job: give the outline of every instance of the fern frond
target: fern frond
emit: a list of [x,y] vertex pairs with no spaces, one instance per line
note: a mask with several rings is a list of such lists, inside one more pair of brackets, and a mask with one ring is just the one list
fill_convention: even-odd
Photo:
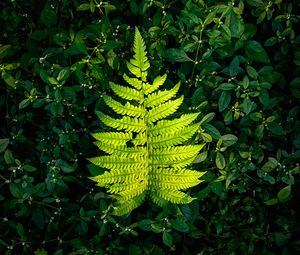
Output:
[[129,62],[126,62],[127,67],[128,69],[132,74],[138,78],[142,78],[142,73],[141,69],[137,67]]
[[144,145],[148,142],[148,138],[146,134],[147,133],[138,133],[134,139],[132,141],[133,145],[136,146],[140,145]]
[[180,117],[180,118],[172,120],[163,120],[159,121],[154,125],[150,126],[149,132],[150,136],[153,136],[162,134],[166,134],[177,131],[187,126],[195,120],[199,114],[200,113],[192,113],[190,114],[185,114]]
[[152,160],[157,161],[166,162],[175,161],[179,161],[188,159],[192,157],[196,157],[196,156],[200,150],[204,147],[204,144],[200,145],[192,145],[184,146],[170,147],[159,149],[155,149],[150,152],[150,156]]
[[194,156],[187,159],[181,160],[176,160],[164,161],[153,159],[152,164],[150,164],[154,167],[158,167],[167,168],[172,167],[176,169],[180,169],[185,168],[193,162],[195,158],[195,156]]
[[180,204],[187,204],[196,199],[194,198],[193,198],[183,192],[175,190],[169,189],[157,189],[156,192],[156,194],[164,199],[169,201],[173,203]]
[[109,169],[114,170],[120,170],[137,169],[141,169],[146,167],[148,162],[147,161],[131,159],[132,158],[124,158],[117,156],[112,155],[110,156],[101,156],[87,159],[90,161],[90,162],[98,166]]
[[127,83],[135,88],[135,89],[140,90],[142,87],[142,81],[136,78],[133,78],[129,77],[125,74],[124,73],[123,78]]
[[125,146],[114,146],[110,145],[100,142],[94,142],[95,145],[101,150],[109,154],[113,154],[121,157],[125,157],[129,158],[140,159],[146,155],[147,151],[145,147],[139,147],[129,148]]
[[147,95],[153,92],[158,89],[161,85],[163,85],[167,77],[167,74],[162,75],[164,76],[157,76],[154,80],[152,85],[148,83],[143,84],[143,88],[145,95]]
[[150,107],[152,108],[161,104],[167,101],[175,96],[178,91],[180,86],[180,82],[179,82],[170,90],[158,91],[158,92],[150,94],[145,101],[145,105],[146,107]]
[[146,177],[146,172],[141,170],[138,174],[134,169],[127,168],[129,169],[116,169],[109,172],[105,170],[104,174],[93,177],[90,177],[91,180],[96,181],[98,186],[107,186],[108,184],[112,184],[116,185],[121,183],[121,184],[133,182]]
[[155,203],[161,207],[167,206],[166,205],[170,202],[164,199],[156,193],[155,192],[151,192],[150,195],[151,200]]
[[140,205],[148,195],[153,202],[163,207],[168,202],[183,204],[193,201],[195,199],[181,191],[202,183],[201,176],[205,173],[187,169],[205,144],[191,145],[182,144],[192,137],[199,128],[200,123],[192,124],[200,113],[183,114],[180,118],[165,120],[176,112],[182,103],[184,97],[175,98],[180,86],[180,81],[172,89],[162,91],[158,89],[166,82],[167,75],[157,76],[151,85],[147,80],[147,71],[150,65],[146,55],[145,43],[136,27],[133,49],[135,55],[127,64],[127,68],[135,77],[131,78],[124,73],[123,78],[131,87],[127,87],[110,82],[110,87],[115,94],[127,102],[122,103],[107,95],[103,97],[105,103],[121,117],[114,118],[101,112],[96,112],[100,120],[107,126],[121,132],[96,133],[92,134],[97,140],[95,144],[99,149],[108,155],[91,158],[88,160],[98,166],[107,170],[102,174],[91,178],[98,186],[105,187],[116,201],[113,206],[115,215],[124,215]]
[[123,105],[110,97],[111,96],[104,95],[103,98],[104,102],[110,107],[117,113],[122,115],[126,115],[134,117],[139,117],[145,114],[145,109],[140,106],[135,106],[131,104],[128,102],[127,101],[125,105]]
[[198,129],[200,125],[201,124],[197,123],[185,128],[183,128],[175,132],[173,132],[156,136],[150,137],[149,138],[149,145],[153,148],[171,147],[172,146],[181,144],[191,138],[195,133]]
[[183,101],[183,97],[180,97],[180,98],[170,101],[155,107],[148,111],[147,119],[148,123],[152,123],[157,121],[158,120],[165,118],[176,112],[179,107],[182,103]]
[[132,139],[132,133],[128,132],[129,133],[115,132],[107,132],[105,133],[96,133],[90,134],[97,140],[107,144],[110,144],[118,146],[119,145],[126,145],[126,143]]
[[149,178],[150,180],[149,184],[155,188],[164,188],[177,190],[186,189],[194,186],[197,185],[203,181],[198,179],[206,172],[201,172],[184,169],[177,170],[175,169],[169,168],[165,169],[159,168],[151,171],[150,174]]
[[124,201],[123,200],[119,200],[114,208],[113,214],[119,216],[124,215],[130,212],[134,209],[141,205],[145,198],[146,194],[146,192],[143,193],[133,199]]
[[125,130],[129,132],[141,132],[146,130],[146,128],[145,124],[143,120],[137,118],[133,118],[129,117],[126,116],[121,119],[115,119],[109,116],[104,114],[101,112],[96,112],[100,120],[106,125],[110,127],[114,128],[118,130]]
[[127,190],[129,186],[134,189],[136,189],[141,185],[141,181],[145,181],[147,179],[145,178],[136,178],[133,180],[127,181],[120,183],[114,183],[114,184],[109,186],[108,192],[112,193],[110,194],[115,194],[122,191]]
[[147,181],[142,181],[144,182],[140,182],[140,184],[135,187],[136,186],[129,186],[128,184],[127,189],[126,189],[116,194],[116,196],[120,196],[122,200],[130,200],[135,197],[141,194],[146,190],[148,185]]
[[140,33],[137,28],[135,28],[134,47],[134,58],[130,60],[130,63],[139,68],[143,72],[145,72],[150,66],[148,59],[146,56],[146,50],[145,43]]
[[185,169],[164,168],[152,168],[152,169],[149,174],[154,178],[160,180],[180,180],[185,179],[190,181],[191,180],[197,179],[203,176],[206,172],[201,172],[193,170]]
[[111,88],[114,92],[115,93],[120,97],[127,100],[134,100],[139,102],[140,101],[143,99],[143,95],[142,92],[135,89],[126,87],[119,85],[116,84],[112,82],[109,82],[109,84]]

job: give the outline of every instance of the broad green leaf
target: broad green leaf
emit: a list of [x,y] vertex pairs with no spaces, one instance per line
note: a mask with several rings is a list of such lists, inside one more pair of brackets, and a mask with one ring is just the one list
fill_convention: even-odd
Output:
[[9,143],[9,139],[7,138],[2,138],[4,139],[0,139],[0,153],[4,152],[7,147]]
[[[227,111],[224,117],[224,121],[226,125],[230,124],[233,120],[233,112],[231,110],[227,110]],[[234,116],[235,118],[236,114],[240,114],[238,112],[234,112]],[[238,120],[238,117],[237,118]],[[235,119],[236,121],[236,118]]]
[[171,234],[165,231],[163,233],[163,238],[162,236],[163,242],[166,246],[171,247],[173,243],[173,239]]
[[223,25],[220,27],[222,32],[222,36],[227,40],[230,40],[231,38],[231,32],[228,26],[224,25]]
[[192,96],[192,105],[194,106],[198,106],[201,102],[203,99],[204,94],[204,90],[203,87],[200,87],[196,89]]
[[239,73],[241,69],[239,65],[239,58],[237,55],[231,62],[230,66],[229,67],[229,75],[231,76],[235,76]]
[[221,112],[227,108],[231,100],[231,96],[229,92],[225,91],[224,90],[221,94],[221,95],[218,102],[219,111]]
[[27,172],[33,172],[37,170],[37,168],[30,165],[25,165],[21,168],[23,169]]
[[210,122],[215,116],[215,113],[213,112],[206,114],[201,120],[199,124],[201,124],[199,125],[203,124]]
[[208,186],[198,192],[197,194],[197,198],[200,200],[204,199],[205,197],[206,199],[209,194],[211,190],[211,186]]
[[61,82],[65,82],[69,76],[70,75],[69,68],[63,68],[59,73],[57,77],[57,81]]
[[210,188],[212,192],[213,192],[217,195],[219,196],[221,195],[223,190],[223,186],[222,182],[218,181],[219,182],[211,182],[209,185]]
[[9,149],[6,149],[4,155],[4,157],[5,163],[9,165],[14,163],[15,161],[15,159],[12,153]]
[[219,90],[220,89],[225,91],[234,90],[236,89],[236,85],[229,83],[223,83],[219,86]]
[[53,85],[58,85],[59,83],[54,77],[50,77],[46,71],[41,69],[39,73],[40,76],[42,80],[46,83]]
[[24,233],[25,235],[24,231],[24,228],[22,224],[20,223],[18,223],[16,227],[17,232],[22,239],[24,238]]
[[213,139],[218,140],[221,136],[220,132],[213,126],[211,124],[207,123],[206,123],[204,124],[203,125],[203,129],[213,137]]
[[165,53],[165,57],[172,61],[177,62],[185,62],[189,61],[193,62],[193,60],[189,58],[185,52],[181,49],[177,48],[169,48],[171,49],[167,49]]
[[206,133],[201,133],[201,136],[204,141],[210,143],[208,142],[212,142],[212,138],[210,134]]
[[57,19],[56,12],[55,13],[54,7],[51,6],[47,3],[43,9],[40,15],[40,19],[42,24],[43,24],[47,27],[50,27],[56,24]]
[[172,227],[176,230],[180,232],[188,232],[189,230],[189,228],[187,224],[184,219],[184,218],[181,217],[171,221]]
[[248,97],[247,97],[243,100],[243,104],[240,105],[242,111],[246,114],[248,114],[256,108],[256,104]]
[[242,35],[245,29],[245,25],[241,16],[236,15],[233,11],[231,14],[230,25],[231,36],[236,38],[240,38]]
[[231,146],[237,142],[238,140],[238,139],[235,135],[231,134],[228,134],[221,136],[222,142],[223,145],[227,147],[230,146]]
[[270,172],[274,170],[275,170],[278,165],[278,163],[276,159],[272,157],[269,157],[268,160],[261,168],[264,172]]
[[16,87],[16,81],[14,77],[9,73],[4,71],[2,71],[1,75],[3,79],[6,83],[7,84],[11,87],[15,89]]
[[79,34],[77,34],[74,39],[70,47],[70,48],[66,51],[72,55],[87,54],[87,48],[85,43],[83,39],[83,36]]
[[275,135],[284,135],[285,133],[285,131],[282,126],[275,122],[270,122],[272,123],[268,123],[268,127],[271,133]]
[[278,200],[283,203],[288,201],[290,197],[291,191],[291,185],[289,185],[285,187],[278,192],[277,195]]
[[195,160],[193,162],[194,164],[199,163],[200,163],[206,160],[208,154],[207,151],[201,153],[197,156],[196,156]]
[[30,100],[29,99],[26,99],[22,100],[19,104],[19,109],[23,109],[27,107],[30,103]]
[[91,10],[90,9],[90,4],[88,3],[84,3],[80,5],[79,5],[76,10],[79,11]]
[[226,165],[226,161],[222,153],[218,152],[217,151],[216,156],[215,162],[218,169],[224,169]]
[[247,0],[247,3],[255,7],[262,7],[265,3],[261,0]]
[[251,66],[249,65],[247,65],[246,69],[249,76],[254,79],[257,79],[258,75],[257,71]]
[[271,199],[264,202],[266,205],[276,205],[278,203],[278,199],[276,198],[272,199]]
[[270,63],[269,57],[268,57],[267,53],[261,44],[257,41],[253,40],[250,40],[245,43],[245,51],[248,57],[249,58],[255,61],[265,63]]
[[66,162],[63,161],[61,165],[60,166],[63,172],[68,173],[74,172],[75,170],[75,168]]
[[6,54],[7,50],[12,46],[10,45],[1,45],[0,48],[0,59],[6,56]]
[[10,183],[9,188],[11,193],[13,197],[18,198],[22,198],[23,194],[23,193],[20,189],[18,185],[14,183]]
[[290,84],[290,88],[293,95],[294,96],[299,99],[300,99],[300,77],[296,77],[298,78],[293,79]]
[[264,46],[265,46],[267,47],[272,46],[277,43],[278,39],[277,37],[273,37],[269,38],[269,39],[265,41]]

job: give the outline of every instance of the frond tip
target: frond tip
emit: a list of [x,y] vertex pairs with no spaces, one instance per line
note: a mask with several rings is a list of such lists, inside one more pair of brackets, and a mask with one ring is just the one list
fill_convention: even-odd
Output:
[[188,169],[188,167],[206,144],[189,145],[188,140],[192,138],[199,128],[201,122],[192,124],[197,118],[199,113],[184,114],[178,118],[172,118],[173,114],[178,110],[183,101],[183,97],[175,98],[180,86],[180,81],[171,90],[159,90],[167,78],[166,74],[155,78],[152,84],[147,81],[147,71],[150,66],[147,55],[145,43],[140,33],[136,27],[133,48],[134,56],[127,64],[130,76],[123,74],[123,80],[131,86],[118,85],[112,82],[109,83],[111,89],[122,101],[118,101],[115,97],[107,95],[103,96],[104,103],[120,117],[116,118],[110,116],[99,111],[96,112],[101,122],[115,131],[91,134],[97,141],[93,142],[105,155],[91,158],[88,160],[97,166],[106,169],[104,173],[90,178],[99,186],[107,188],[107,190],[116,201],[114,205],[114,214],[119,216],[130,213],[134,209],[141,205],[147,196],[156,204],[163,206],[170,202],[180,204],[190,203],[195,199],[183,191],[202,182],[201,177],[206,173]]

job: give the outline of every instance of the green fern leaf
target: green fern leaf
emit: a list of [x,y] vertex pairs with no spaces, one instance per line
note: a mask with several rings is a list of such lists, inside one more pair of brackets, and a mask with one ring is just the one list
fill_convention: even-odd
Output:
[[150,107],[152,108],[161,104],[167,101],[173,97],[175,96],[178,91],[180,86],[180,82],[179,82],[170,90],[159,91],[155,93],[150,94],[145,101],[145,105],[146,107]]
[[117,155],[121,157],[133,158],[138,159],[142,157],[144,157],[147,152],[146,148],[144,147],[129,148],[125,146],[114,146],[100,142],[95,142],[94,144],[100,149],[105,152],[109,154],[112,154]]
[[141,205],[145,199],[146,195],[146,192],[143,193],[131,200],[121,200],[117,201],[115,208],[114,206],[114,210],[113,214],[119,216],[130,213],[131,211]]
[[143,99],[143,95],[142,92],[135,89],[122,86],[116,84],[112,82],[109,83],[109,84],[111,88],[114,92],[115,93],[120,97],[126,100],[131,100],[140,101]]
[[126,168],[128,169],[116,169],[112,170],[109,172],[107,171],[103,174],[99,175],[95,177],[90,177],[91,180],[96,181],[98,186],[106,186],[109,184],[117,185],[120,184],[130,183],[135,181],[139,181],[139,179],[144,178],[145,178],[147,172],[141,170],[138,174],[137,172],[130,168]]
[[91,178],[98,186],[105,187],[116,201],[114,205],[114,215],[121,215],[127,214],[143,203],[147,196],[156,204],[163,206],[170,202],[180,204],[189,203],[195,199],[182,191],[202,183],[200,179],[204,172],[187,169],[204,145],[184,145],[197,131],[201,122],[192,124],[200,113],[183,114],[180,118],[170,118],[175,113],[183,102],[183,96],[173,100],[180,87],[180,81],[172,89],[161,91],[160,87],[166,82],[167,75],[157,76],[151,85],[147,80],[147,71],[150,65],[146,55],[146,46],[139,32],[136,28],[133,47],[134,57],[127,64],[128,70],[134,77],[130,77],[124,74],[123,79],[132,87],[128,87],[109,82],[111,89],[119,97],[127,101],[123,104],[107,95],[103,96],[104,102],[121,117],[114,118],[101,112],[96,112],[100,120],[107,126],[120,132],[92,133],[96,140],[95,145],[107,155],[90,158],[90,162],[102,168],[108,169],[104,173]]
[[180,204],[186,204],[191,202],[196,199],[194,198],[193,198],[186,194],[182,192],[177,190],[167,189],[157,189],[155,193],[164,199],[173,203]]
[[183,100],[183,96],[179,98],[171,101],[169,101],[154,108],[148,111],[148,117],[147,119],[148,123],[152,123],[157,121],[158,120],[165,118],[176,112],[180,105],[182,104]]
[[131,59],[130,62],[132,64],[141,70],[141,72],[145,72],[150,66],[150,65],[146,56],[146,49],[144,41],[138,29],[136,27],[135,29],[134,48],[134,53],[135,51],[134,58],[135,59]]
[[163,134],[167,134],[172,132],[177,131],[187,126],[193,122],[197,117],[200,114],[198,113],[194,113],[190,114],[185,114],[180,117],[180,118],[172,120],[162,120],[156,123],[156,125],[151,125],[149,131],[148,131],[150,136],[153,136]]
[[105,125],[109,126],[118,130],[125,130],[129,132],[139,132],[144,131],[146,130],[146,126],[144,122],[140,119],[136,118],[131,118],[126,116],[121,119],[115,119],[111,117],[100,112],[96,112],[99,118]]
[[129,62],[126,62],[127,67],[128,69],[132,74],[138,78],[142,78],[142,73],[141,69],[137,67]]
[[142,83],[143,85],[142,81],[136,78],[132,78],[128,77],[125,73],[123,76],[123,77],[126,82],[130,85],[134,87],[135,89],[140,90],[142,87]]
[[185,128],[183,128],[175,132],[160,135],[151,137],[149,139],[149,144],[154,148],[168,147],[181,144],[191,138],[196,132],[199,128],[200,124],[198,123]]
[[200,150],[204,147],[204,144],[200,145],[193,145],[183,146],[169,147],[161,149],[155,149],[149,153],[152,159],[158,162],[162,162],[179,161],[188,159],[192,157],[196,157],[196,156]]
[[146,133],[145,132],[143,133],[138,133],[134,139],[133,138],[132,143],[136,146],[140,145],[144,145],[148,142],[148,138]]
[[92,136],[99,141],[100,141],[107,144],[116,145],[126,145],[126,143],[132,139],[132,133],[128,132],[129,133],[115,132],[108,132],[104,133],[93,133]]
[[159,76],[154,79],[153,84],[145,83],[143,87],[145,95],[147,95],[153,92],[158,89],[161,85],[163,85],[167,77],[167,76],[165,73],[163,76]]
[[117,156],[100,156],[102,157],[98,157],[90,158],[89,161],[94,164],[98,166],[113,170],[117,170],[132,169],[139,169],[143,168],[147,165],[147,161],[132,159],[124,158]]
[[167,169],[157,168],[158,169],[153,169],[150,173],[150,185],[155,188],[162,188],[178,190],[185,189],[192,187],[202,182],[202,180],[197,179],[199,178],[205,173],[191,170],[184,169],[176,170],[171,168]]
[[125,105],[123,105],[110,97],[111,96],[104,95],[103,98],[105,103],[110,107],[117,113],[122,115],[126,115],[135,117],[139,117],[145,114],[145,109],[144,109],[140,106],[136,106],[131,104],[128,102],[127,101]]

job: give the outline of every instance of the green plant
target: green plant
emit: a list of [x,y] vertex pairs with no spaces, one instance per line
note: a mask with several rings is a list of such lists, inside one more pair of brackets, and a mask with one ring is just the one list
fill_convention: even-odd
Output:
[[[300,32],[299,0],[282,1],[272,0],[193,0],[171,1],[152,0],[134,1],[64,0],[16,1],[0,1],[0,145],[0,253],[5,255],[42,253],[55,255],[92,254],[156,254],[223,255],[242,254],[291,255],[300,253],[300,190],[300,106]],[[179,77],[181,83],[178,93],[185,98],[177,113],[199,112],[200,128],[189,142],[197,144],[205,141],[206,145],[194,160],[193,170],[205,169],[204,182],[189,190],[189,195],[198,198],[187,205],[168,203],[163,208],[146,202],[126,217],[114,217],[109,209],[114,200],[86,177],[86,159],[98,154],[88,133],[112,131],[96,118],[94,109],[103,111],[110,116],[115,117],[100,95],[110,94],[109,80],[122,85],[122,76],[127,70],[125,59],[129,59],[131,45],[135,24],[139,27],[146,44],[151,67],[148,71],[148,80],[152,81],[165,70],[169,76],[163,86],[168,90]],[[89,168],[92,176],[100,174],[103,170],[90,163]]]
[[157,90],[165,82],[167,75],[159,76],[154,79],[153,84],[147,83],[147,76],[150,65],[146,56],[145,45],[140,33],[136,27],[134,41],[134,58],[127,62],[128,69],[136,78],[131,78],[124,74],[123,79],[134,88],[117,85],[117,84],[110,82],[111,89],[121,98],[128,101],[124,105],[106,94],[103,98],[106,104],[118,114],[125,116],[120,119],[113,118],[100,112],[96,112],[102,122],[113,129],[122,130],[126,132],[116,132],[96,133],[92,135],[98,140],[95,144],[110,156],[100,156],[89,159],[95,165],[111,170],[92,178],[100,186],[107,187],[109,192],[113,194],[118,201],[114,210],[115,215],[122,215],[128,213],[142,203],[147,195],[158,205],[163,206],[167,201],[180,204],[190,203],[194,199],[180,190],[195,186],[201,182],[200,178],[205,172],[189,170],[186,167],[193,162],[199,151],[203,148],[205,144],[195,145],[181,145],[186,141],[190,139],[198,130],[200,123],[190,125],[200,113],[183,114],[180,118],[170,120],[166,118],[175,113],[183,101],[183,97],[173,100],[169,100],[175,96],[179,88],[180,82],[170,90]]

